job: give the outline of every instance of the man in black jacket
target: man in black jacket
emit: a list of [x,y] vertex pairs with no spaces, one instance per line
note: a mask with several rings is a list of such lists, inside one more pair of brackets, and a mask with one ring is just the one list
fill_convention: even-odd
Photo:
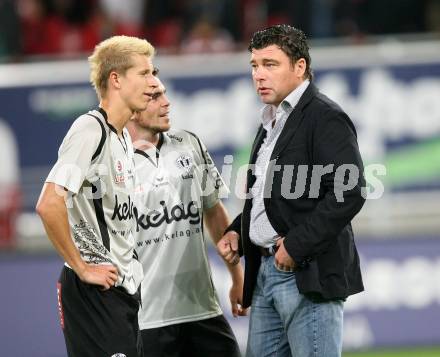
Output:
[[358,255],[353,238],[351,221],[364,204],[362,189],[365,185],[362,162],[358,147],[355,128],[349,117],[339,106],[324,95],[311,83],[313,77],[307,41],[303,32],[289,25],[277,25],[255,33],[250,44],[252,76],[258,94],[265,105],[261,112],[262,122],[252,148],[247,179],[247,197],[242,213],[235,219],[217,246],[220,254],[228,262],[239,263],[239,255],[245,256],[245,274],[243,307],[252,306],[247,351],[247,357],[282,356],[311,356],[334,357],[341,355],[342,339],[343,303],[348,296],[363,291]]

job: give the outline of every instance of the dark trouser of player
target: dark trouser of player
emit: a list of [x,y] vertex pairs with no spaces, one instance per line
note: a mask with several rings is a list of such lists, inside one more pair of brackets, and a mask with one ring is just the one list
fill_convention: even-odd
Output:
[[213,318],[150,329],[146,329],[141,331],[144,353],[144,357],[239,357],[241,356],[237,342],[229,324],[223,315]]
[[138,325],[139,294],[131,295],[121,288],[114,288],[104,291],[98,286],[83,283],[71,268],[63,267],[58,285],[58,301],[61,323],[69,357],[109,357],[113,356],[124,357],[142,357],[142,342]]

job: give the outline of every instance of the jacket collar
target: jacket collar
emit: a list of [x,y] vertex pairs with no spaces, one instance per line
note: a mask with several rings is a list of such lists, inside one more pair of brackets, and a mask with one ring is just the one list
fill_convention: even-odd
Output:
[[303,110],[316,95],[318,91],[317,87],[311,82],[308,87],[304,93],[301,97],[298,103],[290,115],[275,145],[274,149],[272,153],[271,160],[277,157],[284,149],[288,143],[292,140],[295,133],[297,129],[301,123],[304,117]]
[[[303,110],[316,95],[318,91],[317,87],[311,82],[299,100],[293,111],[290,114],[274,148],[271,159],[276,158],[282,151],[292,138],[303,118]],[[250,157],[250,163],[253,164],[256,162],[256,157],[259,149],[266,135],[266,131],[261,124],[260,126],[253,144]]]
[[256,157],[259,150],[267,133],[267,132],[263,127],[263,125],[260,125],[256,137],[252,146],[250,157],[250,164],[254,164],[256,161]]

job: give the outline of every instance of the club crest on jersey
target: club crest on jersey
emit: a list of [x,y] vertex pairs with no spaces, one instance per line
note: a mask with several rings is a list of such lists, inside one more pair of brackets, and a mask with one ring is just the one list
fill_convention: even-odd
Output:
[[117,159],[114,164],[115,172],[116,170],[115,177],[115,182],[118,183],[123,183],[125,180],[124,171],[124,167],[122,161],[119,159]]
[[178,167],[188,173],[190,172],[193,165],[193,161],[191,157],[185,154],[181,155],[177,158],[176,163],[177,167]]

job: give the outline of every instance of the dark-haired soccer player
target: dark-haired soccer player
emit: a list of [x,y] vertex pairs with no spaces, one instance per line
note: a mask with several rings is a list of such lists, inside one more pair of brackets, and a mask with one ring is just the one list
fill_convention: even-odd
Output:
[[[220,239],[229,222],[225,209],[218,197],[224,185],[206,148],[197,136],[184,130],[170,130],[169,102],[163,85],[158,78],[152,98],[145,111],[134,117],[127,126],[134,141],[137,185],[135,214],[136,220],[135,235],[137,239],[136,251],[143,266],[145,275],[142,285],[142,305],[139,315],[145,357],[190,357],[235,357],[240,355],[236,340],[230,327],[222,313],[212,281],[203,231],[204,221],[215,243]],[[233,283],[230,293],[233,315],[239,315],[247,313],[241,307],[243,274],[241,266],[228,264]]]

